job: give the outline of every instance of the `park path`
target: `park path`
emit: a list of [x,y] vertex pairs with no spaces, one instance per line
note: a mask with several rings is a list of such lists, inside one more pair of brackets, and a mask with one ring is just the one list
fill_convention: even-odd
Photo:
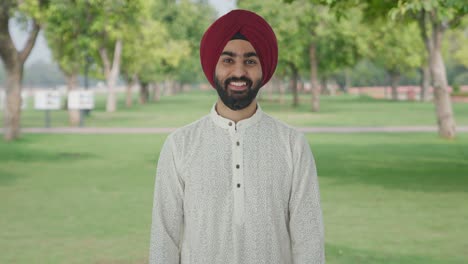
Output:
[[[22,133],[41,134],[162,134],[169,133],[177,129],[172,127],[152,128],[135,128],[113,127],[106,128],[98,127],[81,127],[77,128],[65,127],[57,127],[55,128],[22,128]],[[365,132],[374,133],[389,133],[412,132],[437,132],[438,130],[436,126],[396,126],[374,127],[367,126],[361,127],[349,126],[351,127],[297,127],[298,130],[305,133],[367,133]],[[468,126],[458,126],[456,130],[459,132],[468,132]]]

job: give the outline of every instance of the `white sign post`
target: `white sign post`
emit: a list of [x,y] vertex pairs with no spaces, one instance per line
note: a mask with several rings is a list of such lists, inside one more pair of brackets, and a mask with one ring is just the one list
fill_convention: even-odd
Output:
[[28,93],[25,91],[21,91],[21,109],[26,109],[28,104],[27,99],[28,101]]
[[59,92],[57,91],[37,91],[35,92],[34,101],[34,108],[38,110],[45,110],[45,127],[50,127],[51,120],[50,117],[50,110],[59,110],[61,107],[61,97]]
[[68,109],[80,110],[80,126],[84,126],[84,121],[83,110],[90,110],[94,108],[94,94],[92,91],[86,90],[76,90],[74,91],[70,91],[68,95]]

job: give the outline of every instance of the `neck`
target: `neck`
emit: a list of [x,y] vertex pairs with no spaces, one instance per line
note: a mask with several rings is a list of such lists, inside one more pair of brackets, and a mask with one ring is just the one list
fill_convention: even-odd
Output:
[[257,108],[257,104],[256,99],[253,100],[250,105],[243,109],[239,110],[236,111],[232,110],[228,107],[218,98],[218,100],[216,106],[216,110],[219,115],[223,117],[231,120],[237,123],[238,122],[244,119],[250,118],[251,116],[255,114]]

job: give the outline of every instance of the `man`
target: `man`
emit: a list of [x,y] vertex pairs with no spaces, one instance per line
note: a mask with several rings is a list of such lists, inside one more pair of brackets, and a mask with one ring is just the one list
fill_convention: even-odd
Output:
[[317,177],[314,160],[305,137],[294,129],[263,113],[255,98],[258,91],[272,76],[276,67],[278,54],[276,38],[272,29],[264,19],[254,13],[243,10],[234,10],[214,22],[205,33],[201,42],[200,55],[203,70],[208,80],[217,90],[219,97],[210,114],[199,120],[172,133],[167,139],[160,154],[156,177],[150,251],[150,264],[235,264],[301,264],[324,263],[324,238]]

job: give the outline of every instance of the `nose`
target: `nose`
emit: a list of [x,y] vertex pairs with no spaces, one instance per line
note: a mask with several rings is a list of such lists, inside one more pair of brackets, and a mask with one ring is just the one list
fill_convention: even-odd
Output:
[[233,70],[232,75],[239,78],[247,75],[247,71],[245,66],[243,62],[244,61],[240,61],[235,64]]

